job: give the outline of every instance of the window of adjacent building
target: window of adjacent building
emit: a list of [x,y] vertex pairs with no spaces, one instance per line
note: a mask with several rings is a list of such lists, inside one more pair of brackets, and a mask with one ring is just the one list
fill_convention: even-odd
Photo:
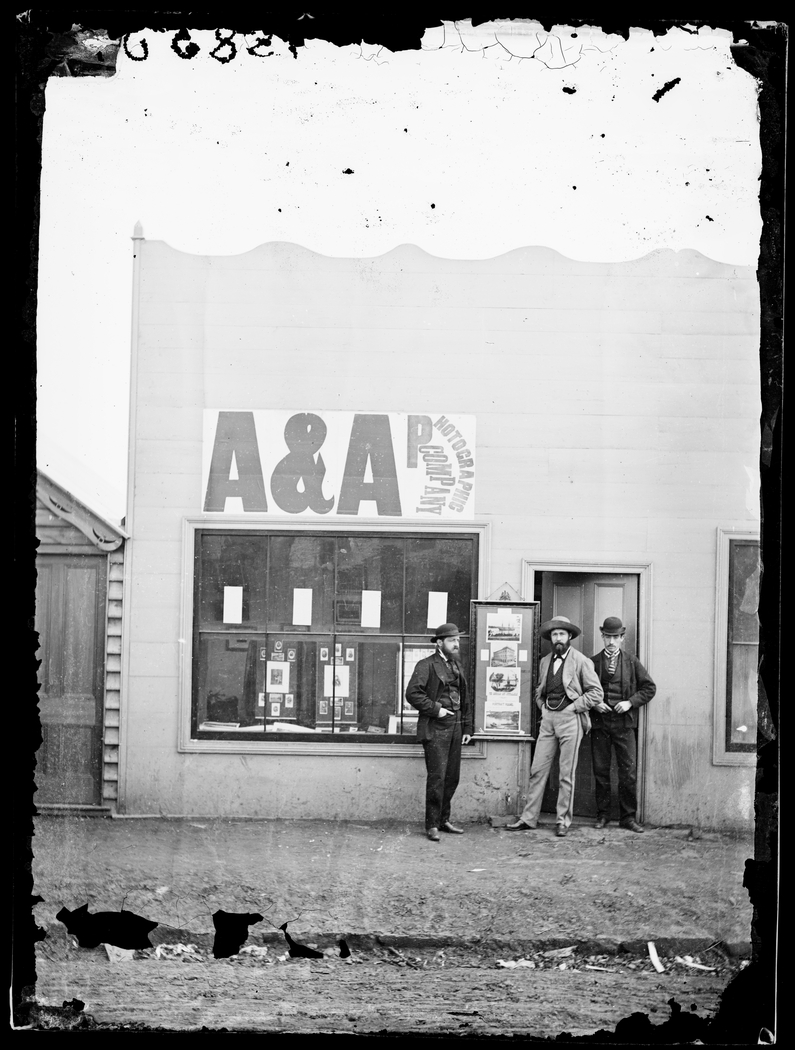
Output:
[[281,532],[197,530],[195,544],[192,736],[199,739],[262,738],[262,734],[282,734],[282,739],[337,738],[367,740],[415,735],[417,712],[402,699],[416,661],[433,652],[430,629],[451,620],[462,630],[461,658],[468,661],[469,602],[477,596],[478,535],[451,535]]
[[732,539],[729,546],[729,595],[726,688],[726,713],[725,726],[727,751],[746,751],[756,749],[759,626],[757,613],[759,601],[760,573],[760,557],[759,544],[754,541]]
[[755,759],[757,728],[759,633],[758,609],[761,571],[760,546],[757,535],[718,530],[718,543],[715,682],[715,727],[712,760],[717,764],[751,765]]

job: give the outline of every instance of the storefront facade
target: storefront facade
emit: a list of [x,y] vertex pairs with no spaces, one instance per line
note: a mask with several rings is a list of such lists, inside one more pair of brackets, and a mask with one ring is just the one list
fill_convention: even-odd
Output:
[[[470,636],[470,602],[502,597],[508,619],[515,604],[537,601],[536,617],[562,613],[584,626],[580,646],[589,656],[599,649],[598,626],[606,615],[623,615],[630,644],[657,680],[658,694],[644,713],[639,736],[643,817],[652,822],[743,828],[753,819],[758,566],[758,303],[754,273],[688,252],[662,252],[625,264],[579,264],[546,249],[524,249],[479,262],[441,260],[408,245],[375,259],[331,259],[290,244],[269,244],[236,257],[194,257],[136,236],[127,554],[118,810],[122,813],[297,818],[421,820],[425,768],[403,692],[415,662],[430,650],[431,628],[449,619],[459,624],[467,667],[486,657]],[[475,741],[466,751],[455,817],[470,821],[521,810],[532,750],[532,706],[527,699],[537,653],[528,638],[498,642],[488,652],[503,691],[523,681],[523,704],[485,720],[485,697],[478,697]],[[582,813],[588,813],[588,742],[578,779]]]

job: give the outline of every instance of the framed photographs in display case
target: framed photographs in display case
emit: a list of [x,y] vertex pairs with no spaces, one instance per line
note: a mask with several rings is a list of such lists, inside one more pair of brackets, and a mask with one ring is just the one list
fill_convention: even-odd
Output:
[[533,696],[535,691],[538,665],[540,602],[472,601],[471,606],[471,659],[470,680],[475,702],[475,734],[516,738],[530,737]]

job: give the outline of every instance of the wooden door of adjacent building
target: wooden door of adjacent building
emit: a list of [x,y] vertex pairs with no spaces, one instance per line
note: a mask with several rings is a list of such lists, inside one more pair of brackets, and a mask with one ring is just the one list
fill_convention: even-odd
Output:
[[82,805],[91,806],[100,804],[106,579],[106,557],[98,553],[68,555],[46,554],[37,556],[36,629],[39,634],[39,707],[43,741],[37,754],[35,803],[40,804]]
[[[558,615],[566,616],[582,629],[582,633],[573,643],[573,647],[590,657],[599,652],[603,647],[599,628],[607,616],[619,616],[626,627],[624,650],[636,655],[638,631],[638,574],[609,574],[545,571],[537,583],[537,596],[541,602],[541,621],[546,621]],[[595,782],[593,777],[590,735],[581,744],[575,781],[574,816],[596,817]],[[542,805],[543,812],[555,812],[558,786],[558,765],[556,760],[550,775]],[[611,777],[613,786],[610,820],[618,820],[617,779],[616,758],[613,754]],[[550,651],[550,643],[542,639],[540,651],[541,657]]]

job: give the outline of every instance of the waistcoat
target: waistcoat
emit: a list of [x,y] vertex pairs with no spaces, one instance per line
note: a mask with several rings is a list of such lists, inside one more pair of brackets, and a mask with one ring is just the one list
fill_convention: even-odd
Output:
[[460,671],[457,665],[452,661],[447,661],[446,665],[447,677],[437,698],[442,704],[442,706],[449,706],[443,701],[449,701],[450,707],[453,711],[459,711],[460,707]]
[[562,710],[572,702],[565,693],[562,674],[565,661],[561,663],[557,673],[553,673],[553,668],[555,660],[553,656],[548,669],[546,684],[546,705],[552,709]]
[[614,707],[617,703],[623,700],[623,679],[622,654],[619,654],[618,660],[614,674],[607,677],[605,693],[605,701],[610,707]]

